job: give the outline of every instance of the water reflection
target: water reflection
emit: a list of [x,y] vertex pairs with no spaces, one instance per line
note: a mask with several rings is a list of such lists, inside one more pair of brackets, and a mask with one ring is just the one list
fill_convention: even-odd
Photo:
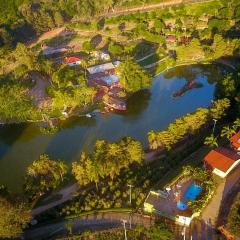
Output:
[[140,115],[148,106],[151,99],[151,93],[149,89],[145,89],[140,91],[139,91],[134,94],[128,99],[127,104],[127,110],[124,114],[124,115],[127,119],[131,119],[133,120],[140,116]]
[[[91,151],[97,139],[104,139],[113,142],[125,136],[130,136],[142,142],[143,146],[147,146],[147,134],[150,129],[161,130],[167,127],[169,123],[175,120],[176,118],[193,111],[199,107],[205,107],[209,105],[213,97],[214,91],[214,86],[213,82],[220,77],[221,71],[216,70],[216,65],[212,68],[208,66],[193,66],[191,67],[180,67],[176,68],[156,77],[153,82],[151,89],[142,90],[132,96],[128,101],[128,112],[119,114],[115,113],[103,114],[98,114],[93,118],[77,117],[71,118],[61,124],[61,130],[53,135],[43,135],[36,126],[32,124],[14,125],[4,127],[0,129],[0,184],[6,184],[10,190],[16,191],[20,191],[25,170],[28,165],[41,154],[45,153],[49,154],[52,158],[65,160],[70,166],[72,161],[78,159],[82,151]],[[198,82],[202,83],[204,87],[189,91],[182,97],[175,99],[171,96],[174,92],[186,84],[186,82],[194,78]]]

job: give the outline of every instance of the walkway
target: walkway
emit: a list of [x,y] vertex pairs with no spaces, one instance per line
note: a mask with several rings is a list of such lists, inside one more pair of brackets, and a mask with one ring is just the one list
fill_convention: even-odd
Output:
[[47,210],[57,206],[65,202],[74,198],[77,192],[80,188],[80,186],[78,183],[74,183],[74,184],[68,186],[64,188],[59,191],[54,193],[49,197],[42,201],[43,204],[45,200],[46,201],[50,201],[50,199],[55,197],[61,195],[61,199],[54,201],[44,205],[38,207],[33,209],[32,211],[32,215],[35,216]]
[[43,107],[47,107],[50,102],[51,102],[51,98],[47,95],[46,90],[47,87],[50,83],[50,81],[45,77],[39,73],[35,72],[33,72],[32,74],[31,72],[31,77],[35,84],[33,88],[29,90],[28,94],[33,98],[33,103],[37,106],[41,108]]
[[[142,4],[142,6],[139,6],[127,8],[118,9],[116,10],[112,9],[112,11],[110,12],[99,15],[98,17],[112,17],[127,14],[139,12],[144,12],[153,10],[161,8],[165,8],[177,5],[188,4],[192,4],[202,2],[211,2],[215,0],[169,0],[164,2],[153,4]],[[80,20],[78,19],[77,19],[72,22],[77,22]]]
[[141,58],[136,60],[136,62],[140,62],[156,54],[157,53],[151,53]]
[[154,219],[148,216],[137,214],[132,214],[129,212],[111,212],[107,213],[99,213],[74,219],[68,220],[64,220],[60,222],[46,225],[33,229],[29,230],[24,233],[24,239],[29,240],[47,239],[55,235],[61,235],[67,234],[67,229],[66,224],[69,223],[72,225],[72,229],[73,233],[78,233],[79,231],[90,230],[100,230],[107,229],[115,227],[120,227],[122,223],[121,220],[127,220],[127,228],[138,225],[142,225],[146,227],[150,226]]
[[169,56],[167,56],[158,61],[148,65],[144,66],[143,67],[143,68],[148,69],[156,66],[160,64],[158,63],[160,63],[166,60]]
[[229,174],[225,179],[221,179],[220,177],[216,177],[216,180],[218,185],[212,198],[206,208],[203,210],[202,215],[202,219],[207,222],[211,222],[214,226],[216,225],[221,208],[224,208],[223,204],[226,203],[225,199],[227,199],[227,195],[231,192],[234,186],[240,179],[239,170],[240,172],[240,166],[239,166]]

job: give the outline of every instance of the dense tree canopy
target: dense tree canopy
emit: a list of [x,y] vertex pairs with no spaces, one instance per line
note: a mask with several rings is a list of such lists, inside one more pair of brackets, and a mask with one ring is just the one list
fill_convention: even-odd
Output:
[[119,175],[121,168],[127,168],[131,164],[135,162],[141,163],[144,157],[144,153],[140,142],[136,141],[129,137],[127,137],[115,143],[108,143],[103,140],[99,140],[96,142],[93,154],[82,153],[80,160],[77,162],[73,162],[72,167],[72,171],[74,175],[77,180],[81,185],[85,185],[91,182],[98,183],[100,179],[108,176],[112,178]]
[[135,62],[131,60],[127,60],[123,62],[117,67],[117,71],[119,75],[121,85],[122,85],[127,92],[132,93],[137,91],[141,89],[149,87],[151,84],[151,79],[150,75]]
[[28,119],[33,119],[37,117],[37,115],[35,107],[34,107],[30,98],[27,94],[27,88],[23,86],[16,82],[1,82],[0,80],[0,103],[1,101],[0,110],[0,119],[7,121],[15,119],[16,120],[25,121]]
[[7,238],[11,238],[19,236],[22,232],[22,229],[29,223],[31,219],[31,215],[29,210],[28,210],[24,204],[20,203],[12,203],[8,200],[4,198],[0,197],[0,226],[0,238],[6,239]]
[[219,80],[217,85],[216,88],[215,94],[217,98],[224,98],[222,97],[232,98],[234,97],[237,89],[237,85],[236,80],[233,76],[234,75],[230,74],[226,76]]
[[227,99],[220,100],[214,101],[213,105],[209,109],[205,108],[201,108],[197,109],[194,113],[188,114],[180,118],[177,118],[174,123],[171,123],[166,130],[158,132],[152,131],[151,130],[148,134],[149,145],[151,149],[156,149],[160,147],[165,147],[166,149],[170,149],[177,143],[187,134],[192,134],[196,132],[200,129],[207,124],[210,119],[219,119],[224,116],[225,116],[227,111],[230,106],[230,101]]
[[48,156],[46,155],[41,155],[39,159],[34,161],[27,169],[27,171],[25,181],[25,191],[32,197],[40,196],[48,191],[56,188],[63,181],[64,177],[67,172],[67,167],[64,162],[57,160],[59,161],[50,160]]

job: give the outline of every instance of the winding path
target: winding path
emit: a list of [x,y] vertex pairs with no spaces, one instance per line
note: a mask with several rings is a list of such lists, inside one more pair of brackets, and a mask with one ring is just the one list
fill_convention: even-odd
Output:
[[98,213],[85,216],[81,217],[75,219],[63,220],[59,222],[45,225],[35,228],[28,230],[24,233],[24,239],[29,240],[48,239],[56,235],[62,235],[67,234],[67,223],[71,224],[73,233],[79,233],[79,231],[89,230],[102,230],[112,228],[120,227],[122,223],[121,222],[122,218],[127,221],[126,227],[129,228],[132,226],[141,225],[147,227],[153,222],[154,218],[147,216],[135,213],[127,212],[110,212],[106,213]]

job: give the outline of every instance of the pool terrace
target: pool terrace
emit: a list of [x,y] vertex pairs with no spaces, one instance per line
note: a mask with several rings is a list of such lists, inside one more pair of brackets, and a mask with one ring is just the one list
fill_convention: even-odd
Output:
[[161,191],[151,191],[148,196],[144,204],[145,211],[149,212],[151,211],[147,211],[152,208],[152,212],[162,215],[169,218],[174,219],[181,217],[191,219],[193,214],[192,210],[190,208],[187,204],[188,202],[197,198],[200,193],[202,189],[199,182],[191,178],[184,177],[180,179],[175,183],[167,188],[167,190]]

